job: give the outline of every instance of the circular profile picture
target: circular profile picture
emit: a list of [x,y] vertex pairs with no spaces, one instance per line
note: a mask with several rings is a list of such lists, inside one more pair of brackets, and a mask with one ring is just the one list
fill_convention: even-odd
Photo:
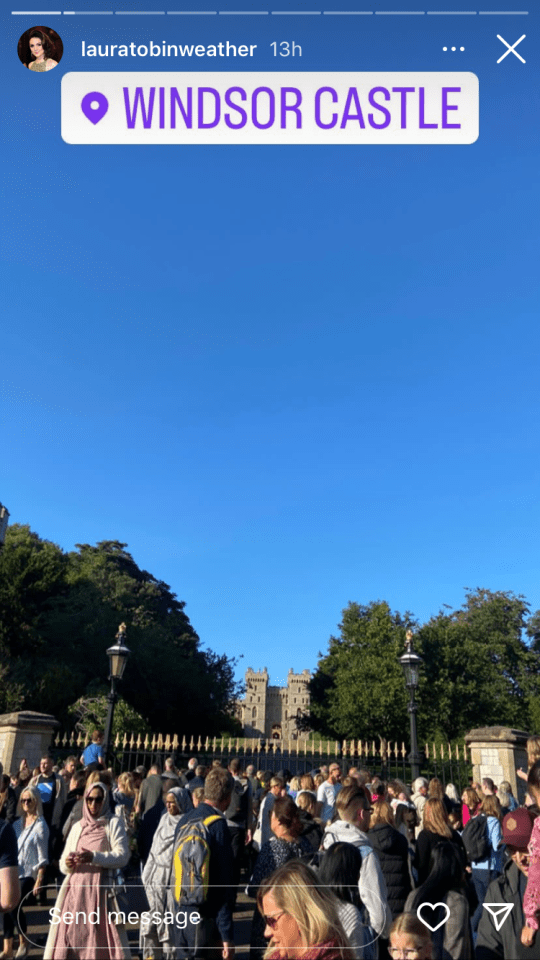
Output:
[[24,32],[18,42],[18,55],[22,64],[33,72],[46,72],[55,68],[61,60],[63,53],[63,43],[57,32],[49,27],[43,26],[36,26]]

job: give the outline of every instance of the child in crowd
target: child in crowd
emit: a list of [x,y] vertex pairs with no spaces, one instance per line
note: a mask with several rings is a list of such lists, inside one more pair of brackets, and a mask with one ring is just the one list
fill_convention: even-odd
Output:
[[457,811],[453,811],[448,814],[448,819],[450,827],[456,831],[461,835],[463,828],[462,820],[460,815]]

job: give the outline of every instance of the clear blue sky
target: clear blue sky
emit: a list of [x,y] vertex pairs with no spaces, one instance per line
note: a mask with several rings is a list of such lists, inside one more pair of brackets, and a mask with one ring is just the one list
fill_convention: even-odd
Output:
[[[30,74],[16,59],[16,39],[37,19],[4,14],[5,76],[3,246],[2,403],[0,494],[12,517],[69,550],[76,542],[126,541],[138,564],[172,585],[205,646],[242,658],[237,671],[267,666],[273,682],[284,681],[288,669],[314,668],[347,603],[386,599],[391,607],[426,620],[444,604],[460,605],[464,586],[521,592],[539,608],[538,191],[538,18],[530,16],[200,17],[48,17],[67,50],[59,67],[47,76]],[[80,69],[151,69],[147,62],[80,60],[80,42],[132,40],[259,43],[260,59],[233,69],[370,70],[469,70],[480,77],[480,138],[474,145],[457,147],[112,147],[68,146],[59,137],[61,74]],[[302,61],[275,62],[269,43],[292,38],[303,46]],[[505,49],[495,34],[520,43],[525,66],[512,54],[496,64]],[[338,9],[400,9],[400,3],[343,3]],[[141,9],[137,6],[93,1],[89,9]],[[201,59],[192,69],[217,68]],[[312,0],[306,9],[332,9]],[[446,0],[428,8],[452,9]],[[163,6],[146,0],[142,10]]]

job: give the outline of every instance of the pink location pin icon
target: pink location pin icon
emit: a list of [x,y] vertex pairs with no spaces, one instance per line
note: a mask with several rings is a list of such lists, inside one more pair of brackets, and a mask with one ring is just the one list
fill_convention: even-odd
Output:
[[81,108],[85,116],[89,120],[95,125],[104,117],[108,110],[108,100],[104,95],[98,92],[91,92],[84,97],[81,103]]

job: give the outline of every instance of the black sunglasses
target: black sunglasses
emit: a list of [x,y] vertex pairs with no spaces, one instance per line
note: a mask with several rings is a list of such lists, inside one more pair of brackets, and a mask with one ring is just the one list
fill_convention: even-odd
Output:
[[271,916],[264,915],[264,919],[266,924],[271,928],[269,929],[275,929],[278,921],[281,917],[285,915],[285,910],[279,914]]

